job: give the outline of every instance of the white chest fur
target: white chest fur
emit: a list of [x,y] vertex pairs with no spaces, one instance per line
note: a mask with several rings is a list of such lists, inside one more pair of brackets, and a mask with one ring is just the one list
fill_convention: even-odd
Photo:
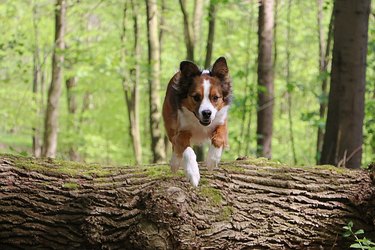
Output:
[[178,110],[178,115],[179,131],[183,131],[185,130],[190,131],[192,135],[190,143],[195,145],[204,143],[210,141],[212,133],[218,125],[224,124],[229,106],[224,106],[221,110],[217,112],[215,117],[212,121],[210,125],[206,126],[201,125],[198,120],[193,113],[184,107],[180,110]]

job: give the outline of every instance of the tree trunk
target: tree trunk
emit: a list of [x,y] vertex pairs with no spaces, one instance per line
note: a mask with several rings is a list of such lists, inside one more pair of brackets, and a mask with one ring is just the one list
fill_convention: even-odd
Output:
[[48,93],[48,97],[46,114],[45,118],[44,139],[43,150],[42,155],[45,157],[49,157],[53,158],[56,156],[58,135],[58,121],[59,101],[61,93],[63,73],[63,67],[64,57],[63,53],[64,47],[65,20],[66,8],[66,0],[57,0],[55,8],[55,41],[52,59],[52,78]]
[[202,24],[204,5],[204,0],[195,0],[194,3],[194,12],[192,24],[193,25],[193,29],[194,49],[197,52],[195,53],[199,55],[201,54],[202,46],[201,47],[202,41]]
[[258,101],[257,124],[257,155],[269,158],[272,156],[272,149],[271,147],[273,124],[274,87],[273,82],[273,63],[272,54],[274,19],[274,13],[273,8],[274,4],[274,0],[262,0],[259,5],[258,34]]
[[149,63],[149,76],[150,98],[150,121],[152,146],[153,158],[153,162],[165,162],[165,147],[161,130],[161,108],[159,92],[160,90],[160,54],[158,32],[159,27],[158,22],[158,12],[157,5],[156,1],[152,0],[146,0],[147,14],[148,41]]
[[194,38],[193,27],[190,25],[189,20],[188,13],[186,7],[186,0],[179,0],[180,6],[183,16],[184,35],[185,39],[186,50],[187,52],[186,59],[191,61],[194,62]]
[[171,177],[169,167],[160,165],[144,167],[111,167],[41,159],[25,158],[3,155],[0,160],[0,240],[3,249],[40,249],[44,248],[67,249],[347,249],[349,242],[342,235],[344,225],[353,220],[355,230],[363,228],[370,239],[375,237],[375,188],[368,172],[342,169],[331,167],[292,168],[281,165],[268,166],[266,161],[257,159],[255,164],[250,160],[222,163],[218,170],[209,172],[201,166],[203,180],[198,188],[194,188],[181,176]]
[[[78,129],[77,110],[77,100],[76,96],[75,89],[77,86],[77,81],[76,77],[73,76],[68,78],[65,83],[66,83],[67,96],[68,112],[69,115],[68,120],[68,130],[70,130],[70,132],[75,134],[78,133],[79,127]],[[80,158],[76,144],[77,143],[71,142],[69,142],[69,159],[73,161],[78,161],[81,159]]]
[[291,21],[290,19],[292,3],[290,2],[293,0],[288,0],[287,7],[287,19],[286,40],[286,49],[285,47],[286,55],[286,73],[285,77],[286,83],[286,87],[287,93],[286,93],[288,117],[289,133],[289,139],[291,146],[291,151],[293,160],[293,164],[296,165],[297,163],[297,159],[296,155],[294,138],[293,127],[292,106],[293,108],[292,101],[292,89],[293,85],[291,82],[291,75],[290,68],[291,68],[290,64],[291,62],[290,57],[291,51],[290,49],[291,39],[290,35],[291,31]]
[[[179,0],[180,6],[183,16],[184,35],[185,39],[186,50],[187,52],[186,59],[193,62],[195,61],[194,54],[197,41],[200,39],[201,27],[201,22],[203,10],[203,0],[194,0],[194,12],[193,21],[189,23],[189,15],[187,10],[187,6],[186,0]],[[193,147],[196,154],[197,161],[204,161],[204,145],[196,145]]]
[[[326,116],[327,102],[327,94],[328,72],[328,67],[330,59],[331,46],[333,25],[334,7],[333,7],[329,25],[328,29],[327,40],[325,44],[324,39],[324,31],[322,23],[323,19],[323,0],[317,0],[318,6],[318,11],[317,20],[318,26],[319,48],[319,73],[321,77],[322,81],[321,90],[321,95],[319,99],[319,117],[320,121],[324,121]],[[324,133],[324,127],[319,124],[318,126],[317,137],[317,141],[316,162],[319,163],[321,156],[322,149],[323,145]]]
[[38,15],[38,10],[36,4],[33,7],[33,18],[34,40],[33,63],[33,86],[32,90],[34,95],[34,100],[36,109],[35,113],[36,119],[35,124],[32,128],[33,133],[32,134],[32,148],[33,156],[37,157],[41,157],[41,152],[42,144],[41,137],[40,124],[39,119],[41,111],[39,106],[41,101],[40,92],[39,94],[41,88],[40,84],[41,78],[41,66],[40,59],[39,38]]
[[[255,92],[254,89],[257,87],[250,83],[251,80],[253,84],[257,80],[254,78],[250,80],[250,74],[255,67],[256,63],[253,59],[253,54],[251,48],[256,45],[252,44],[254,40],[253,35],[255,33],[254,16],[254,12],[252,7],[250,10],[247,21],[248,25],[246,35],[246,57],[245,64],[242,66],[245,70],[245,82],[244,97],[243,104],[240,111],[242,116],[240,122],[241,126],[237,149],[238,155],[252,155],[252,152],[250,152],[250,144],[252,140],[247,138],[252,138],[251,133],[252,115],[254,106],[255,106],[253,97]],[[253,77],[256,77],[256,74],[253,74]],[[253,62],[254,64],[250,63]]]
[[361,164],[363,136],[364,102],[366,71],[366,63],[368,32],[368,23],[370,8],[370,0],[355,1],[345,0],[335,1],[333,61],[332,62],[331,80],[326,128],[322,153],[320,162],[352,168],[359,168]]
[[126,64],[127,58],[126,59],[127,54],[125,46],[127,42],[126,37],[126,20],[127,4],[125,3],[123,14],[123,32],[121,36],[121,50],[122,78],[122,83],[124,94],[125,103],[127,108],[128,113],[129,129],[129,135],[132,141],[134,156],[136,164],[140,164],[142,161],[142,153],[140,132],[139,125],[139,83],[140,69],[139,65],[140,55],[139,32],[139,28],[138,19],[139,21],[138,7],[134,1],[131,1],[132,12],[133,16],[134,26],[133,24],[134,44],[134,49],[132,52],[131,58],[134,58],[134,65],[131,66]]
[[217,4],[215,0],[210,0],[208,16],[208,33],[206,49],[206,54],[204,67],[207,69],[211,66],[212,55],[214,38],[215,36],[215,24],[216,20]]

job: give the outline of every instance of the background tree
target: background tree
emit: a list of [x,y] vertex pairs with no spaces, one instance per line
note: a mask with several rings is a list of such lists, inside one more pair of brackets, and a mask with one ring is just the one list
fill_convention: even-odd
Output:
[[293,130],[292,105],[292,94],[294,87],[292,80],[290,65],[291,63],[291,57],[290,44],[292,43],[291,34],[291,23],[290,16],[291,14],[292,0],[288,0],[287,7],[287,15],[286,42],[286,49],[285,47],[286,55],[286,70],[285,74],[286,88],[287,110],[288,114],[289,132],[289,137],[291,146],[291,150],[293,159],[294,166],[297,162],[297,160],[295,148],[295,143]]
[[45,157],[49,157],[54,158],[56,155],[58,135],[58,125],[59,103],[61,92],[63,76],[63,68],[64,58],[63,51],[65,46],[64,41],[65,28],[66,22],[65,18],[66,12],[66,0],[56,0],[55,11],[55,33],[54,46],[52,60],[52,78],[48,93],[48,99],[46,112],[45,119],[44,134],[43,145],[43,150],[42,155]]
[[153,156],[153,162],[164,162],[166,157],[165,152],[165,147],[162,134],[161,112],[160,97],[159,93],[160,89],[160,51],[159,36],[158,13],[158,9],[156,1],[152,0],[146,0],[147,14],[148,41],[149,67],[149,80],[150,102],[150,118],[151,136],[152,144],[151,144]]
[[366,63],[368,32],[368,22],[370,10],[370,0],[359,1],[341,0],[335,2],[334,17],[334,34],[333,57],[326,129],[321,160],[321,164],[330,164],[352,168],[359,168],[361,164],[363,137],[364,99],[366,76]]
[[[135,160],[138,165],[142,162],[142,154],[139,118],[139,86],[140,68],[139,64],[140,56],[139,29],[139,16],[137,3],[134,1],[130,1],[131,6],[133,23],[133,32],[134,46],[130,55],[127,56],[126,45],[128,43],[126,31],[127,25],[127,17],[128,7],[126,2],[124,6],[123,17],[123,31],[121,35],[121,41],[122,45],[121,53],[122,75],[122,82],[129,123],[129,131],[132,142]],[[133,58],[133,67],[125,62],[131,58]]]
[[271,158],[272,154],[271,142],[272,138],[274,95],[274,90],[273,79],[274,75],[273,70],[273,58],[272,58],[274,18],[274,0],[262,0],[259,5],[258,30],[258,100],[257,123],[257,155],[269,158]]
[[[38,23],[40,18],[39,15],[38,7],[35,3],[33,6],[33,22],[34,40],[33,63],[33,85],[32,90],[34,95],[34,99],[36,108],[36,114],[38,117],[41,112],[41,108],[40,104],[43,100],[40,97],[39,92],[43,91],[42,87],[41,89],[42,72],[40,55],[39,32],[39,28]],[[32,152],[35,157],[41,157],[42,145],[41,130],[40,126],[33,126],[32,129],[33,132],[32,137]],[[40,122],[36,122],[37,125],[40,125]]]
[[[203,10],[203,0],[194,0],[194,10],[191,22],[187,8],[187,0],[179,0],[181,11],[183,15],[184,38],[186,49],[186,60],[190,61],[195,62],[195,52],[198,42],[200,41],[201,25]],[[197,161],[202,161],[204,158],[204,145],[195,145],[194,150],[197,156]]]
[[[77,84],[77,78],[74,76],[72,76],[67,78],[65,82],[67,94],[67,98],[68,114],[69,114],[68,121],[69,130],[73,133],[77,133],[78,131],[77,109],[78,109],[77,96],[76,92]],[[79,161],[80,159],[77,147],[75,142],[70,142],[69,152],[69,156],[70,160],[75,161]]]
[[319,47],[319,70],[321,82],[321,92],[319,96],[319,118],[317,136],[317,145],[316,160],[318,164],[319,162],[323,145],[324,133],[324,129],[326,114],[328,94],[327,92],[327,88],[329,77],[328,67],[329,67],[331,47],[333,24],[334,11],[332,11],[330,21],[328,27],[328,33],[325,41],[324,37],[323,12],[323,0],[317,0],[318,9],[317,16],[318,29]]
[[206,49],[206,54],[204,66],[207,70],[211,65],[212,56],[215,33],[216,13],[217,11],[217,4],[216,0],[210,0],[209,4],[208,17],[208,31]]
[[[124,93],[122,83],[121,43],[119,37],[122,32],[123,8],[124,1],[111,1],[94,0],[69,2],[69,16],[64,40],[68,46],[64,51],[64,82],[71,77],[76,77],[78,84],[70,94],[63,86],[59,108],[59,126],[58,157],[69,159],[71,145],[75,146],[82,160],[88,162],[132,164],[136,162],[129,127],[128,112],[124,103]],[[47,87],[52,79],[52,57],[54,45],[50,40],[54,35],[54,1],[46,0],[21,1],[3,0],[0,9],[2,24],[0,28],[0,125],[0,152],[18,154],[33,154],[31,138],[39,128],[43,140],[44,116],[46,112]],[[291,1],[290,12],[287,7],[289,1],[276,1],[274,10],[278,25],[274,30],[274,67],[274,106],[272,134],[272,159],[287,163],[294,163],[290,143],[288,106],[285,94],[291,86],[292,97],[291,114],[295,148],[298,164],[311,165],[316,164],[317,142],[316,134],[319,128],[324,128],[325,120],[318,111],[326,98],[322,91],[322,84],[328,73],[320,73],[317,65],[320,55],[317,16],[318,6],[316,1]],[[226,56],[234,86],[234,96],[229,115],[229,140],[231,148],[224,153],[223,160],[231,160],[243,155],[256,155],[256,123],[258,48],[257,43],[258,1],[212,1],[216,7],[215,30],[212,57]],[[162,101],[167,83],[178,68],[180,61],[186,59],[186,46],[184,37],[183,14],[177,1],[177,11],[172,0],[158,1],[162,13],[158,15],[160,44],[160,73],[159,102]],[[367,166],[374,158],[375,111],[374,92],[375,74],[374,59],[375,17],[371,14],[370,19],[366,76],[367,80],[366,87],[363,153],[363,166]],[[139,28],[138,36],[141,53],[139,59],[139,131],[142,138],[150,138],[150,107],[148,97],[148,77],[149,63],[146,51],[148,40],[146,20],[147,14],[146,5],[138,2]],[[205,62],[206,44],[210,28],[210,1],[204,1],[200,37],[194,51],[194,59],[200,66],[211,64]],[[126,44],[126,67],[132,84],[135,71],[133,14],[129,0],[128,5]],[[323,43],[327,42],[333,5],[333,1],[322,1],[322,16],[320,24],[324,35]],[[77,103],[76,117],[78,132],[71,129],[67,98],[74,92]],[[39,47],[39,88],[36,94],[32,91],[34,69],[35,47]],[[143,162],[153,162],[151,139],[143,139],[141,143]],[[192,26],[195,6],[195,1],[185,1],[191,27]],[[285,84],[287,65],[287,48],[290,52],[290,85]],[[288,14],[290,21],[290,43],[286,39]],[[37,42],[35,37],[34,21],[37,26]],[[325,51],[332,51],[325,45]]]

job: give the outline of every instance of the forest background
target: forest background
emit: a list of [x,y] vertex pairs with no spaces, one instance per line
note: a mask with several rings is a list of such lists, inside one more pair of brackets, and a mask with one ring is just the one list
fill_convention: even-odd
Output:
[[[129,115],[124,92],[130,86],[127,79],[139,68],[139,124],[141,149],[141,157],[138,162],[148,163],[153,161],[152,142],[150,128],[149,68],[148,53],[147,9],[144,1],[96,0],[86,1],[67,1],[65,23],[65,50],[55,52],[64,56],[62,93],[59,104],[57,158],[116,164],[132,164],[136,162],[130,134]],[[220,0],[202,1],[201,13],[197,12],[196,1],[161,0],[157,2],[158,13],[161,69],[160,88],[156,89],[161,102],[170,79],[177,70],[181,61],[188,58],[185,41],[184,14],[180,5],[185,2],[185,13],[190,17],[189,21],[195,36],[194,61],[203,68],[206,59],[210,20],[215,17],[215,34],[213,40],[212,63],[219,56],[226,57],[233,82],[234,96],[229,119],[229,136],[230,148],[222,157],[228,161],[244,155],[255,156],[257,151],[256,121],[257,115],[258,1],[246,0]],[[272,142],[272,159],[286,163],[306,165],[316,164],[317,152],[317,130],[325,127],[325,117],[319,117],[319,105],[327,102],[328,92],[322,93],[322,80],[329,80],[330,65],[325,73],[319,70],[319,29],[327,40],[334,1],[276,0],[274,8],[274,38],[273,42],[274,72],[274,112]],[[52,58],[55,45],[55,0],[1,0],[0,5],[0,152],[26,155],[41,154],[35,147],[35,138],[39,149],[42,139],[47,102],[48,90],[52,77]],[[375,21],[373,4],[370,15],[366,76],[364,135],[362,165],[366,166],[374,160],[375,150]],[[136,39],[139,47],[137,54],[132,53]],[[319,7],[323,18],[318,22]],[[34,89],[36,80],[39,88]],[[211,16],[213,5],[215,15]],[[135,19],[138,29],[135,33]]]

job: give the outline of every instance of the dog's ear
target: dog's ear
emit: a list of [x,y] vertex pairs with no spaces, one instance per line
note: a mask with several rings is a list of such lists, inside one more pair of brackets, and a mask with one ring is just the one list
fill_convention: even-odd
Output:
[[229,76],[229,71],[225,57],[221,57],[217,59],[213,65],[211,72],[211,75],[218,78],[220,80],[222,88],[223,94],[223,99],[226,104],[230,104],[232,97],[232,93],[231,84],[232,86],[231,80]]
[[219,57],[215,62],[213,65],[211,72],[212,75],[217,77],[220,79],[224,79],[229,76],[228,75],[229,71],[226,60],[224,57]]
[[194,62],[186,61],[182,61],[180,64],[180,69],[182,78],[183,77],[192,77],[198,75],[200,75],[201,71],[199,70],[198,66],[193,63]]

